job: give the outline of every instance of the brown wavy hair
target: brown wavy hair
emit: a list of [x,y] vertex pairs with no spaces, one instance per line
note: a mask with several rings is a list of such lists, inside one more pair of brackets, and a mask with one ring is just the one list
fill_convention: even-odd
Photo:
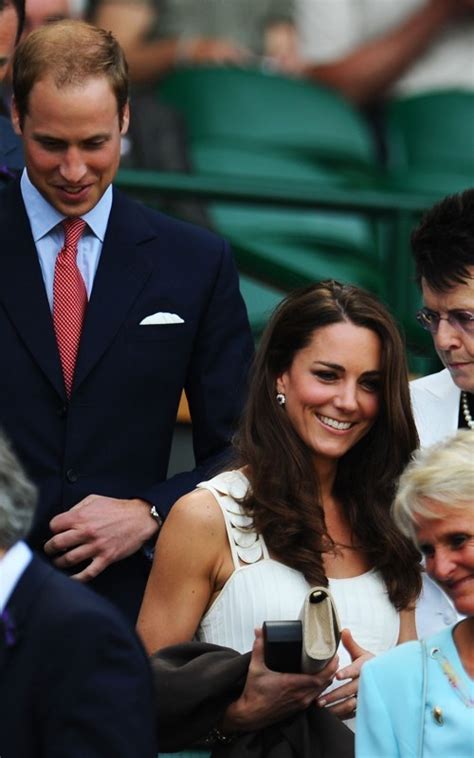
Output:
[[286,564],[302,572],[310,584],[328,585],[323,564],[323,553],[334,548],[326,527],[313,454],[296,432],[285,411],[276,401],[276,378],[289,369],[296,353],[308,345],[316,329],[345,321],[369,329],[379,335],[382,348],[380,402],[380,411],[373,425],[365,436],[339,460],[333,493],[342,504],[356,542],[383,576],[391,602],[398,610],[407,607],[419,593],[421,586],[420,555],[394,524],[390,512],[398,479],[419,442],[411,410],[404,345],[393,318],[374,296],[357,287],[332,281],[323,281],[292,293],[277,307],[262,337],[254,363],[248,400],[236,440],[239,464],[247,466],[251,485],[242,505],[252,517],[257,531],[263,535],[271,552]]

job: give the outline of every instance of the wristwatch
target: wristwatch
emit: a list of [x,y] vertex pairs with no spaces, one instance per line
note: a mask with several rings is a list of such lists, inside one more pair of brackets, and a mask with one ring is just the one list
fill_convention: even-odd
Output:
[[149,512],[151,517],[157,522],[159,530],[161,528],[163,524],[163,520],[158,511],[157,510],[155,505],[151,505],[150,510]]

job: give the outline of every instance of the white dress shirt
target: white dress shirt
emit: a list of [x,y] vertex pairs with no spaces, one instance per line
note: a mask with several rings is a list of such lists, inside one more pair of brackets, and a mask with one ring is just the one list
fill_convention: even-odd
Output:
[[29,547],[22,541],[17,541],[6,553],[3,558],[0,558],[0,613],[3,611],[8,601],[20,578],[29,564],[32,558],[32,553]]
[[[21,191],[36,248],[51,311],[53,310],[53,291],[54,271],[56,258],[63,246],[64,240],[64,234],[62,222],[66,217],[54,208],[41,194],[31,182],[25,168],[21,178]],[[90,299],[94,279],[99,262],[112,203],[112,187],[109,186],[97,204],[87,213],[82,216],[87,225],[78,243],[77,264],[85,283],[88,299]]]

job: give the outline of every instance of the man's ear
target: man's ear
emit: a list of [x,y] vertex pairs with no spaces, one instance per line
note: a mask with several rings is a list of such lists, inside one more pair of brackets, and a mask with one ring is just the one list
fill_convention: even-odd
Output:
[[14,98],[13,97],[11,107],[11,119],[14,131],[18,135],[22,135],[22,130],[20,124],[20,118],[17,106]]
[[130,111],[129,102],[128,100],[123,109],[121,123],[120,133],[123,137],[127,132],[129,127],[130,117]]

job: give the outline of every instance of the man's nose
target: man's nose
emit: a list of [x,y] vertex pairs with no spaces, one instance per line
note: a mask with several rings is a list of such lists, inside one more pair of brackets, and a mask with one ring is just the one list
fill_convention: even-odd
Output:
[[87,169],[81,150],[74,148],[70,148],[65,154],[61,163],[60,170],[61,176],[67,181],[76,184],[85,176]]

